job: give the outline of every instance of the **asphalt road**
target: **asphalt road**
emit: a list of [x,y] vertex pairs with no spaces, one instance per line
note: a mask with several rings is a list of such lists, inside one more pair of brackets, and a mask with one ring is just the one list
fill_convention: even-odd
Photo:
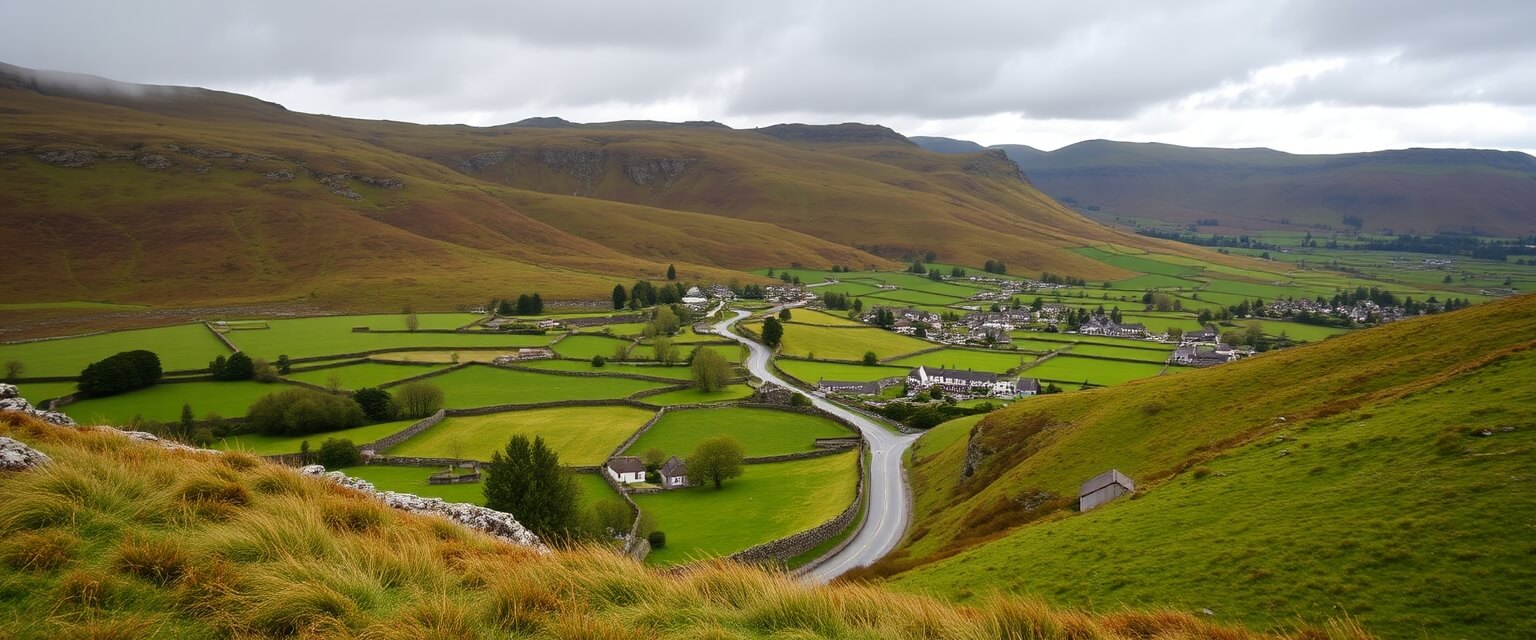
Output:
[[741,342],[749,347],[751,353],[745,364],[753,375],[765,381],[779,385],[809,398],[818,407],[848,420],[862,431],[872,453],[868,478],[868,509],[863,526],[848,545],[836,555],[804,576],[807,581],[826,582],[852,569],[871,564],[893,550],[900,541],[910,520],[908,493],[902,462],[903,454],[917,438],[919,434],[897,434],[868,418],[829,400],[811,395],[775,375],[769,366],[772,354],[767,347],[732,331],[730,326],[751,314],[737,309],[736,316],[716,325],[716,330],[722,335]]

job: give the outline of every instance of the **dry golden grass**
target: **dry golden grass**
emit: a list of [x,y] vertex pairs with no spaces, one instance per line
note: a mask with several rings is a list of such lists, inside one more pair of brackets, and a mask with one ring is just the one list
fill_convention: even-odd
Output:
[[[1182,613],[1129,611],[1102,616],[1056,609],[1036,601],[1000,597],[971,608],[864,586],[811,587],[763,570],[722,562],[699,565],[680,572],[657,572],[604,549],[582,548],[546,554],[494,540],[441,520],[396,512],[346,489],[244,456],[170,452],[107,433],[56,427],[13,414],[0,414],[0,433],[39,447],[55,459],[48,467],[0,475],[0,534],[9,539],[0,584],[21,584],[0,598],[0,628],[16,630],[18,637],[232,637],[465,638],[498,637],[569,638],[947,638],[1258,639],[1278,636],[1216,626]],[[1367,638],[1361,630],[1343,624],[1335,629],[1299,631],[1295,638]],[[32,551],[19,555],[11,549],[22,539]]]

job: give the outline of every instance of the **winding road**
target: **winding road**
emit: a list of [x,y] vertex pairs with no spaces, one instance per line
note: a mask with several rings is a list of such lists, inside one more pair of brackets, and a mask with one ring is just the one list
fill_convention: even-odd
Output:
[[754,376],[808,397],[815,406],[846,419],[860,429],[872,453],[867,480],[868,508],[863,525],[848,544],[837,554],[805,574],[804,580],[821,583],[826,582],[852,569],[871,564],[893,550],[900,541],[910,520],[908,492],[903,469],[903,455],[920,434],[896,434],[871,419],[828,400],[807,393],[777,376],[770,367],[772,352],[766,346],[732,331],[732,325],[751,314],[747,311],[733,310],[737,315],[717,324],[715,328],[718,333],[742,343],[751,350],[745,365]]

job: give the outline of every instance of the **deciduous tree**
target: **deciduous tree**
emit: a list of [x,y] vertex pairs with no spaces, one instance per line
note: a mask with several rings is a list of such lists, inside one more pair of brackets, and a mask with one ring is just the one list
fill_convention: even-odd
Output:
[[444,394],[441,388],[428,382],[418,380],[404,384],[394,392],[394,400],[396,413],[400,418],[415,419],[423,418],[435,413],[444,406]]
[[720,489],[725,480],[740,477],[743,473],[744,449],[740,442],[729,436],[716,436],[701,441],[687,460],[689,475],[713,483],[716,489]]
[[693,352],[690,364],[692,379],[696,388],[705,392],[712,392],[725,388],[729,382],[731,375],[731,365],[724,357],[714,350],[703,347],[697,347]]
[[782,340],[784,331],[783,326],[777,318],[769,317],[764,320],[761,337],[764,343],[770,347],[775,347],[779,346]]

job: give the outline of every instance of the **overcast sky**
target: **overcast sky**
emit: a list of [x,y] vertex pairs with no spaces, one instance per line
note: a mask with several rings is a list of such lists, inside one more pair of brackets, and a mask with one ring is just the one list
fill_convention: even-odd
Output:
[[228,0],[140,1],[7,0],[0,4],[0,61],[28,67],[81,72],[134,82],[193,85],[251,94],[301,111],[430,123],[496,124],[550,114],[581,122],[624,119],[715,120],[740,128],[785,122],[885,124],[907,135],[951,136],[988,144],[1017,143],[1052,149],[1084,139],[1101,138],[1208,146],[1259,146],[1318,153],[1424,146],[1536,149],[1536,0],[1087,0],[1052,2],[766,1],[485,2]]

